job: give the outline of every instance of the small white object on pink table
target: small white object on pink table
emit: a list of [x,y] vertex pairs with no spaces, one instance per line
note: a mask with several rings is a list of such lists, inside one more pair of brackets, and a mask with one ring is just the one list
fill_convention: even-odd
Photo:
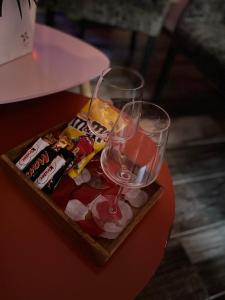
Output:
[[105,69],[109,66],[109,59],[101,51],[86,43],[74,37],[44,25],[36,24],[36,28],[34,46],[32,53],[0,66],[0,104],[27,100],[69,89],[84,83],[96,77]]

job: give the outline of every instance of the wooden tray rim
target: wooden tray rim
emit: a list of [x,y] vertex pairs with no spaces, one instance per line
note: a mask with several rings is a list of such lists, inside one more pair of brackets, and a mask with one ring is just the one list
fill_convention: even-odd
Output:
[[56,218],[62,223],[61,226],[66,226],[69,231],[75,233],[89,245],[89,248],[95,252],[97,261],[95,262],[102,264],[106,262],[125,240],[131,232],[139,223],[154,205],[160,197],[163,192],[164,188],[158,183],[153,183],[158,185],[157,191],[152,195],[148,202],[150,202],[140,208],[140,211],[121,233],[116,239],[111,241],[111,250],[106,249],[93,237],[81,229],[79,225],[74,221],[73,221],[59,208],[54,203],[49,196],[36,187],[34,183],[21,171],[16,167],[14,163],[10,157],[15,157],[14,152],[18,152],[18,150],[26,147],[40,137],[47,133],[59,128],[63,128],[67,123],[64,122],[39,134],[32,138],[31,138],[3,154],[0,155],[0,161],[4,167],[6,167],[11,173],[15,177],[20,180],[24,187],[29,189],[29,191],[39,198],[40,203],[36,200],[36,204],[43,209],[54,218]]

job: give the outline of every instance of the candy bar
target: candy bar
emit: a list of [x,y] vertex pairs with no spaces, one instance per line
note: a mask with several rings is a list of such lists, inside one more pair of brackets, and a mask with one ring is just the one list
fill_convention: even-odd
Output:
[[[58,154],[59,151],[67,146],[70,142],[67,137],[63,136],[59,138],[59,140],[54,139],[54,141],[56,141],[53,145],[49,146],[48,146],[40,152],[30,164],[22,171],[27,175],[25,176],[29,177],[33,182],[51,162]],[[47,136],[50,142],[50,138],[53,135],[49,135]]]
[[41,137],[26,151],[16,164],[16,165],[20,170],[24,170],[41,151],[47,147],[55,143],[56,143],[57,139],[56,136],[58,136],[58,133],[54,133],[54,135],[52,132],[45,135],[45,136],[41,138]]
[[17,167],[21,170],[23,170],[38,154],[44,149],[48,146],[49,146],[49,143],[44,140],[45,139],[39,138],[25,153],[19,160],[16,164]]
[[50,146],[48,146],[37,155],[36,157],[23,171],[27,177],[29,177],[33,182],[41,173],[51,162],[57,155],[57,151],[56,151]]
[[45,169],[34,182],[37,186],[41,189],[51,180],[58,170],[64,165],[65,165],[65,159],[58,155],[58,157],[57,155],[46,169],[45,167]]
[[73,166],[75,159],[73,153],[69,151],[66,149],[60,149],[58,153],[62,157],[65,159],[65,163],[54,175],[48,182],[45,186],[44,185],[43,191],[47,193],[52,193],[53,191],[59,183],[62,177],[67,171],[69,169]]

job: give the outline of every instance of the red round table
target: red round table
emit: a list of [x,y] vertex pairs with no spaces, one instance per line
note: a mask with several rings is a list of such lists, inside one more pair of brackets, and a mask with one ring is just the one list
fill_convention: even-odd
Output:
[[[63,234],[40,209],[33,204],[28,193],[24,190],[6,173],[4,168],[0,166],[0,186],[1,190],[0,213],[0,299],[28,299],[37,300],[44,299],[83,300],[96,299],[100,300],[121,299],[125,300],[132,299],[143,289],[158,267],[163,257],[168,236],[174,217],[174,193],[170,175],[166,163],[164,163],[158,181],[166,188],[162,196],[141,222],[133,231],[104,267],[98,267],[88,258],[67,238]],[[44,130],[68,119],[72,119],[84,103],[84,97],[66,92],[56,94],[28,101],[9,104],[0,105],[0,127],[2,131],[1,138],[0,152],[3,153]]]

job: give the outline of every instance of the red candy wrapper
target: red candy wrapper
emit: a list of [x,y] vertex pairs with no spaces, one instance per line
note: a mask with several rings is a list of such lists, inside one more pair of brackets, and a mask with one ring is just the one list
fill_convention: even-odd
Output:
[[93,145],[94,141],[90,138],[85,136],[80,136],[80,137],[76,139],[78,140],[76,143],[75,142],[73,147],[69,149],[75,155],[76,159],[76,164],[77,164],[83,159],[87,156],[94,151]]
[[72,151],[76,156],[76,160],[74,166],[68,173],[71,178],[74,178],[80,175],[80,174],[85,167],[97,153],[103,149],[105,142],[96,136],[89,130],[85,116],[79,113],[69,124],[64,130],[61,134],[66,136],[73,141],[74,145],[68,149]]

